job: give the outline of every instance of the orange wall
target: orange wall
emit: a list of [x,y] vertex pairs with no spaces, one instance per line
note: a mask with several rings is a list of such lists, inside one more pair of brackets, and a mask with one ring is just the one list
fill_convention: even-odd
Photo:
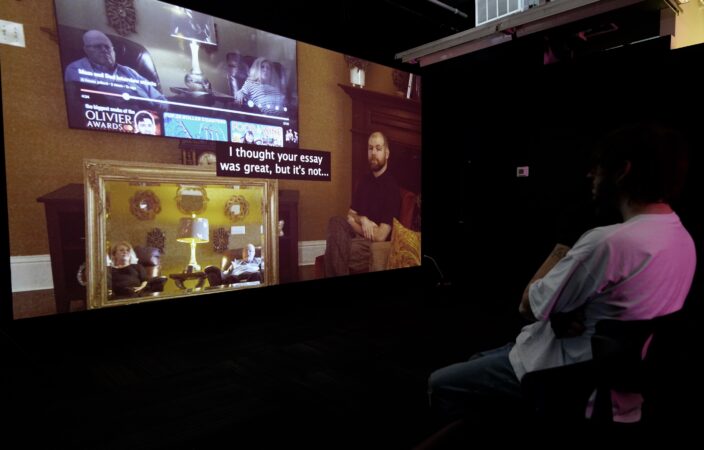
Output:
[[[49,254],[49,249],[43,204],[36,202],[37,198],[70,183],[83,183],[82,162],[84,158],[140,161],[178,164],[182,159],[177,140],[75,130],[68,129],[58,48],[51,33],[56,28],[52,1],[38,0],[32,2],[0,1],[0,18],[24,24],[26,48],[0,45],[6,174],[11,255]],[[299,189],[300,240],[325,240],[325,226],[330,215],[345,213],[350,203],[351,102],[337,84],[349,84],[349,72],[341,54],[299,42],[298,47],[300,144],[302,148],[332,152],[332,182],[294,181],[280,181],[280,189]],[[394,90],[390,68],[372,64],[366,75],[367,89],[393,94]],[[137,24],[137,34],[146,23]]]

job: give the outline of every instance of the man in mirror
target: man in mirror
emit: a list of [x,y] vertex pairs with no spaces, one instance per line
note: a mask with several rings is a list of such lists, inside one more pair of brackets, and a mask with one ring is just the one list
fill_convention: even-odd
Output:
[[263,261],[261,257],[256,256],[256,248],[251,242],[242,250],[242,260],[234,259],[228,269],[223,274],[223,278],[227,284],[247,282],[262,282],[262,277]]

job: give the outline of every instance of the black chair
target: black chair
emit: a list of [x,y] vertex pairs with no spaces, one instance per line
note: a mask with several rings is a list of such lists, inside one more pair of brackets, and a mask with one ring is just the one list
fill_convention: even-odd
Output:
[[[591,340],[593,359],[589,361],[526,373],[521,382],[525,398],[525,406],[514,411],[504,411],[509,419],[500,421],[502,428],[511,431],[495,437],[500,440],[524,443],[528,436],[538,435],[549,436],[562,447],[568,444],[600,444],[603,437],[622,439],[631,444],[642,441],[665,425],[678,427],[686,432],[691,419],[684,416],[689,409],[684,403],[693,401],[698,409],[702,403],[698,400],[688,400],[694,395],[687,389],[699,385],[698,360],[686,367],[688,354],[695,360],[698,346],[688,335],[696,331],[686,320],[685,311],[681,311],[647,320],[628,321],[610,320],[599,321]],[[483,430],[474,421],[461,418],[451,423],[416,446],[413,450],[431,450],[469,448]],[[641,421],[636,423],[614,423],[612,415],[611,389],[619,391],[641,393],[644,398]],[[590,420],[585,415],[589,399],[596,389],[596,395]],[[650,338],[646,354],[642,359],[643,348]],[[500,417],[495,413],[490,417]]]
[[[209,286],[213,287],[234,284],[249,281],[264,281],[264,276],[263,269],[259,272],[255,274],[249,274],[241,276],[237,276],[225,273],[235,259],[246,257],[246,248],[237,248],[235,249],[226,249],[223,255],[220,267],[212,265],[205,267],[203,271],[205,272],[208,280]],[[258,258],[262,258],[262,247],[257,245],[255,255]]]
[[[677,312],[647,320],[624,321],[616,320],[602,320],[597,322],[595,332],[591,339],[593,360],[581,363],[531,372],[522,377],[522,386],[528,403],[534,409],[536,421],[543,421],[587,425],[613,424],[611,391],[642,394],[644,398],[642,422],[653,418],[653,409],[648,408],[661,387],[658,383],[654,374],[661,370],[663,362],[659,361],[669,350],[668,345],[663,345],[668,335],[682,323],[682,312]],[[585,413],[589,398],[596,391],[591,419],[585,419]],[[642,358],[646,343],[649,347]]]
[[136,246],[134,249],[136,255],[138,259],[138,263],[143,266],[147,275],[147,285],[145,289],[145,294],[152,293],[163,292],[165,283],[169,280],[167,277],[161,275],[161,253],[160,249],[153,247],[148,247]]
[[206,275],[210,287],[214,287],[223,285],[223,281],[222,270],[215,266],[212,265],[205,267],[203,271]]
[[[106,34],[114,46],[116,62],[131,68],[147,79],[156,83],[156,88],[162,93],[159,77],[154,62],[150,53],[143,45],[126,38],[110,34]],[[83,47],[83,35],[87,30],[59,24],[58,29],[59,36],[63,44],[61,48],[61,60],[64,73],[67,66],[71,63],[86,56]]]

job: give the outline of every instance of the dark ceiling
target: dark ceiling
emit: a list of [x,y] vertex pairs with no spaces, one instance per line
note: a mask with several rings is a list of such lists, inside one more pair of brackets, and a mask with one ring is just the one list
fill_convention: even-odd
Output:
[[469,17],[465,18],[428,0],[365,0],[325,2],[324,7],[318,2],[268,0],[244,2],[211,2],[184,0],[167,0],[173,3],[235,22],[261,29],[319,46],[384,64],[400,67],[402,63],[394,58],[396,53],[451,35],[474,26],[474,0],[446,0],[442,3],[465,12]]
[[[375,62],[412,71],[418,71],[419,67],[405,64],[395,58],[395,54],[474,27],[474,0],[446,0],[439,2],[428,0],[363,0],[327,2],[324,6],[317,2],[304,2],[273,0],[264,0],[244,2],[211,2],[187,0],[167,0],[173,3],[225,19]],[[658,34],[661,11],[664,6],[663,0],[643,0],[630,6],[548,30],[532,37],[542,39],[544,35],[555,45],[571,53],[590,53]],[[440,3],[465,13],[464,17],[436,3]],[[580,33],[586,35],[588,39],[579,38]]]

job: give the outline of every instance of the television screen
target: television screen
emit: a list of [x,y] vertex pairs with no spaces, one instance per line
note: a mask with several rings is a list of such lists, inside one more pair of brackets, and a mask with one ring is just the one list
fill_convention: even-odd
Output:
[[19,4],[7,18],[31,24],[34,17],[56,18],[58,45],[49,38],[28,40],[26,51],[1,46],[2,68],[7,201],[13,318],[17,319],[215,294],[230,302],[274,285],[420,266],[421,125],[419,76],[159,1],[97,2],[90,0],[55,0],[54,4]]
[[240,142],[248,129],[257,135],[256,144],[280,147],[297,147],[297,141],[284,139],[284,133],[298,134],[298,107],[296,45],[294,40],[222,20],[185,8],[155,1],[138,1],[135,7],[149,14],[149,23],[136,33],[125,27],[99,29],[104,23],[104,13],[81,1],[56,0],[56,8],[59,42],[70,127],[75,128],[163,136],[197,140]]

